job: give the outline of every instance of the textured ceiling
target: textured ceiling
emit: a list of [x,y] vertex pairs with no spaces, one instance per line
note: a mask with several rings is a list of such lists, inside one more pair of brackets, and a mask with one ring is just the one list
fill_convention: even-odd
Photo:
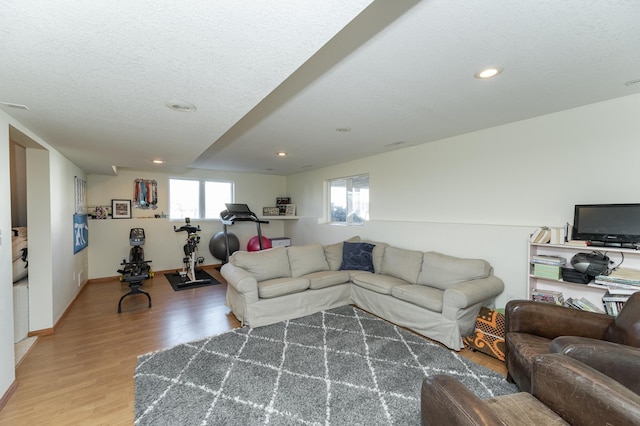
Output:
[[[459,134],[640,92],[640,84],[624,85],[640,77],[640,26],[640,1],[522,1],[490,0],[468,2],[387,0],[317,1],[206,1],[157,3],[149,1],[0,1],[0,51],[4,60],[0,72],[0,102],[28,105],[29,111],[0,106],[88,173],[113,173],[112,167],[180,173],[190,167],[286,175]],[[472,74],[486,65],[500,65],[505,71],[492,80],[476,80]],[[197,105],[197,112],[174,112],[163,105],[168,101],[184,101]],[[277,150],[290,153],[285,159],[276,157]],[[150,162],[156,158],[167,161],[159,167]],[[350,132],[337,132],[335,128],[351,128]]]

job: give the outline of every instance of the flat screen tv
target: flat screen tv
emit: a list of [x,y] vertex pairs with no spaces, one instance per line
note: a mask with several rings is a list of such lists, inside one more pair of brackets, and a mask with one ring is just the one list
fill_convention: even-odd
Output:
[[575,205],[572,239],[577,240],[584,240],[613,245],[636,245],[640,244],[640,204],[593,204],[591,205]]

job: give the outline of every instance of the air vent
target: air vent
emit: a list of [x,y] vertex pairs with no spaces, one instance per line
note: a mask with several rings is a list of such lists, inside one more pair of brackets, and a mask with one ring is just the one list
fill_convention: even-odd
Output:
[[177,100],[171,100],[164,103],[166,107],[175,111],[182,112],[193,112],[197,110],[196,106],[192,104],[185,102]]
[[640,79],[634,79],[636,80],[632,80],[625,82],[625,85],[628,86],[634,85],[640,83]]

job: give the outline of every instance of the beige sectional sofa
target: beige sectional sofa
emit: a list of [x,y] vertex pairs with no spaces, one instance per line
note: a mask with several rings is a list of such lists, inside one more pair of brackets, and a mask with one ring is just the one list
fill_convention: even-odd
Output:
[[495,276],[489,263],[480,259],[464,259],[433,252],[422,252],[393,247],[383,243],[361,241],[356,237],[347,241],[325,246],[318,244],[275,248],[258,252],[235,252],[220,270],[227,283],[226,304],[244,325],[258,327],[349,304],[353,304],[380,317],[442,343],[454,351],[463,348],[462,337],[471,334],[481,305],[492,307],[496,297],[504,290],[503,282]]

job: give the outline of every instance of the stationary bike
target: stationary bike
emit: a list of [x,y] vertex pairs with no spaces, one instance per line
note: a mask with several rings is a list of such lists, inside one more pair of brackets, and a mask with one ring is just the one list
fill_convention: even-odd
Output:
[[124,298],[131,295],[138,294],[145,294],[149,301],[148,308],[152,306],[150,294],[140,289],[144,280],[152,278],[154,274],[149,264],[153,261],[144,261],[144,251],[141,245],[144,245],[145,235],[143,228],[131,228],[129,239],[131,247],[129,254],[129,260],[125,259],[121,262],[122,268],[116,271],[121,274],[120,281],[128,283],[130,288],[129,292],[121,297],[118,306],[118,313],[121,313],[121,305]]
[[198,248],[197,246],[200,241],[200,237],[197,232],[201,231],[200,227],[191,225],[190,218],[185,218],[185,224],[179,228],[174,227],[174,232],[187,232],[187,238],[183,249],[185,256],[183,259],[183,268],[179,273],[182,281],[177,284],[178,287],[183,287],[198,284],[203,284],[211,282],[211,279],[198,279],[196,275],[197,265],[204,263],[204,257],[198,255]]

